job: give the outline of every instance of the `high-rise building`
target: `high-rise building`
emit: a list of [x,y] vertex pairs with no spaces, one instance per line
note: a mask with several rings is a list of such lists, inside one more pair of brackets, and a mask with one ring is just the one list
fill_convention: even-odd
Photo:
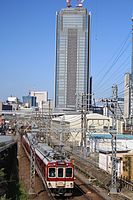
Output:
[[63,9],[57,13],[56,24],[56,60],[55,83],[55,108],[66,109],[75,109],[76,107],[77,100],[81,94],[89,94],[89,79],[90,75],[89,72],[90,64],[89,66],[90,60],[90,15],[87,11],[87,9],[83,8],[81,3],[73,9],[70,5],[70,1],[68,1],[67,8]]
[[126,73],[124,77],[124,116],[125,118],[129,118],[131,114],[131,102],[130,99],[131,101],[130,94],[131,96],[130,87],[131,74],[130,73]]
[[22,97],[24,106],[28,108],[35,107],[36,107],[36,98],[37,97],[33,96],[27,95],[29,96],[24,96]]
[[117,115],[117,118],[120,119],[118,120],[123,119],[124,115],[123,117],[124,113],[124,98],[123,97],[119,97],[118,100],[118,106],[116,111]]
[[46,91],[30,91],[30,96],[32,96],[36,97],[37,106],[41,109],[42,108],[44,103],[47,102],[48,98],[48,92]]

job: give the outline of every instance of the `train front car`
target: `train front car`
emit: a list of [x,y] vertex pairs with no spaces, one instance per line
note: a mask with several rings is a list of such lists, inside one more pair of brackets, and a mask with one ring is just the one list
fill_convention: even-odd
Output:
[[[42,180],[45,186],[50,189],[53,194],[56,195],[62,195],[68,196],[72,195],[73,190],[74,186],[74,167],[73,162],[71,162],[68,158],[64,158],[60,153],[56,151],[45,143],[41,143],[39,142],[34,146],[35,150],[35,165],[36,171]],[[29,159],[30,159],[31,147],[30,148],[31,144],[30,142],[33,138],[33,134],[29,133],[27,135],[23,136],[22,140],[22,144],[25,151]]]
[[74,186],[74,168],[73,163],[68,160],[56,160],[58,161],[49,162],[47,166],[47,183],[48,187],[52,190],[50,191],[56,195],[66,195],[64,196],[72,195],[73,190]]

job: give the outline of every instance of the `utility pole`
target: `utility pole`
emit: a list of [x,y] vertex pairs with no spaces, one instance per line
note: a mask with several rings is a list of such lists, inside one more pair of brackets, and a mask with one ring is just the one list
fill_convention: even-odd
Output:
[[49,98],[48,102],[49,100],[49,104],[48,115],[48,145],[50,145],[51,141],[50,142],[51,136],[51,102]]
[[87,107],[88,98],[89,94],[82,94],[81,97],[81,144],[82,152],[83,150],[86,155],[86,144],[87,146],[86,141],[87,126],[87,120],[86,116],[87,112],[87,109],[88,105]]
[[43,119],[44,109],[43,111],[44,107],[44,101],[42,101],[42,117]]
[[116,130],[117,126],[117,115],[118,101],[118,89],[117,85],[113,86],[112,87],[112,94],[113,106],[113,110],[115,110],[111,113],[113,113],[113,119],[112,124],[113,130]]
[[30,186],[29,193],[30,195],[34,195],[35,193],[35,151],[36,139],[34,135],[32,139],[27,138],[29,139],[30,147]]
[[43,125],[44,121],[43,104],[42,105],[42,113],[40,112],[38,116],[36,111],[35,119],[32,122],[34,121],[35,124],[37,124],[38,128],[31,136],[32,137],[27,139],[29,139],[30,147],[30,186],[29,193],[30,195],[34,195],[36,194],[35,191],[35,173],[36,167],[35,152],[35,148],[39,141],[40,142],[44,142],[45,139],[46,141],[46,135],[44,135],[44,129]]
[[84,135],[83,133],[84,141],[84,146],[86,149],[86,139],[87,125],[87,120],[86,116],[87,110],[87,94],[85,94],[84,97],[84,102],[82,103],[84,103],[83,107],[84,111],[83,115],[84,113],[83,117],[84,115]]
[[[112,99],[103,99],[100,101],[108,103],[107,104],[108,109],[111,111],[113,116],[112,117],[112,130],[111,128],[110,133],[112,137],[111,141],[112,153],[112,166],[111,179],[110,194],[117,194],[117,160],[116,155],[117,151],[116,147],[117,141],[116,142],[117,126],[117,115],[118,99],[118,89],[117,85],[113,86],[112,87]],[[109,104],[110,102],[110,106]]]
[[111,113],[113,113],[112,126],[112,131],[111,129],[110,133],[112,136],[111,142],[112,148],[112,173],[111,182],[110,193],[113,194],[117,194],[117,160],[116,155],[117,151],[116,147],[117,141],[116,141],[117,125],[117,115],[118,99],[118,89],[117,85],[116,85],[112,87],[112,95],[113,105],[114,111]]
[[60,143],[60,150],[62,156],[62,149],[64,145],[64,140],[65,126],[65,115],[63,115],[62,118],[60,125],[60,137],[59,135]]
[[84,127],[84,123],[83,125],[84,121],[83,108],[83,93],[81,97],[82,98],[81,101],[81,149],[83,146],[84,133],[84,129],[83,131]]

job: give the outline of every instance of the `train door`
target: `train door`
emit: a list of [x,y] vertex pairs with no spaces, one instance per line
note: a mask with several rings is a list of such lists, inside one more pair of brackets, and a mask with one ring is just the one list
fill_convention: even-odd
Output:
[[65,167],[58,167],[57,170],[57,187],[61,187],[65,188],[65,184],[66,180],[65,175]]
[[57,171],[58,177],[59,178],[64,178],[65,177],[65,173],[64,172],[65,168],[63,167],[58,167],[57,169],[58,173]]

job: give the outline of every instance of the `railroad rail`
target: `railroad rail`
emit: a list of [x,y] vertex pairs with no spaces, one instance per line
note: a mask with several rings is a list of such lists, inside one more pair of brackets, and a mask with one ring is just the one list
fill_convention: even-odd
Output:
[[106,200],[104,199],[94,191],[91,189],[89,189],[91,188],[80,180],[80,182],[78,178],[78,183],[75,184],[75,190],[77,188],[81,193],[82,194],[82,198],[86,199],[87,200]]
[[74,191],[73,190],[73,195],[69,197],[60,197],[56,199],[60,200],[64,199],[65,200],[79,200],[77,199],[82,200],[108,200],[106,199],[105,199],[95,192],[90,186],[91,185],[86,184],[81,180],[77,177],[76,176]]
[[[38,175],[42,181],[45,189],[48,195],[49,199],[50,200],[56,200],[54,196],[52,194],[50,190],[47,186],[47,184],[39,169],[36,165],[36,171]],[[23,147],[27,156],[30,162],[30,157],[26,150],[24,146]]]
[[[90,183],[94,184],[100,186],[98,185],[105,187],[103,188],[108,189],[107,185],[103,183],[105,182],[105,181],[109,182],[109,178],[104,176],[104,180],[103,178],[101,179],[99,179],[99,178],[94,175],[96,174],[93,174],[90,170],[89,172],[90,168],[89,167],[87,168],[88,167],[84,165],[84,169],[81,165],[78,164],[80,163],[75,162],[74,167],[75,165],[75,169],[86,177],[87,177]],[[99,173],[99,171],[96,172]],[[108,181],[107,180],[108,178]]]
[[122,185],[122,187],[124,187],[128,189],[129,191],[133,191],[133,183],[130,182],[126,180],[121,178],[120,180]]
[[[97,184],[103,187],[108,190],[109,188],[110,181],[111,179],[111,175],[105,171],[99,168],[97,164],[93,162],[90,162],[93,160],[86,159],[81,157],[74,153],[73,152],[72,158],[74,158],[75,162],[75,168],[87,177],[88,177],[91,182],[97,185]],[[120,190],[123,186],[124,187],[130,191],[133,191],[133,183],[132,183],[127,180],[120,178],[118,178],[118,187]],[[84,169],[81,164],[81,162],[82,164],[84,159]]]
[[[109,191],[109,187],[111,183],[111,174],[110,174],[103,170],[99,168],[98,163],[91,158],[90,157],[86,158],[83,155],[81,158],[80,153],[82,152],[75,151],[69,147],[64,145],[64,151],[74,160],[74,164],[75,168],[76,169],[82,174],[86,177],[87,177],[89,182],[93,185],[98,186],[105,189],[105,190]],[[119,178],[117,182],[118,193],[123,188],[124,188],[130,192],[132,196],[133,188],[133,183],[130,182],[126,180]],[[54,139],[52,141],[53,145],[58,144],[58,141]],[[121,195],[123,194],[124,196],[124,193],[121,193]],[[130,200],[130,197],[129,198]]]
[[49,200],[56,200],[56,199],[53,195],[49,188],[47,186],[46,180],[45,179],[42,175],[39,169],[38,168],[37,166],[36,169],[36,170],[43,183],[45,187],[45,191],[46,190],[49,197]]

